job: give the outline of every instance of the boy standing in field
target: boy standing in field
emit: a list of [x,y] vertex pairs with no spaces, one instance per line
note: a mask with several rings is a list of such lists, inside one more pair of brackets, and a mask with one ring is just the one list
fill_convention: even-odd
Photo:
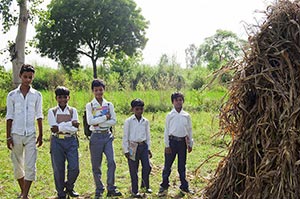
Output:
[[162,175],[162,182],[160,185],[159,196],[163,196],[166,195],[169,186],[169,177],[171,173],[171,168],[177,154],[178,158],[178,171],[180,178],[181,183],[180,190],[184,193],[192,193],[189,188],[189,185],[186,179],[186,165],[187,151],[190,153],[192,150],[193,143],[192,134],[192,126],[191,119],[189,114],[183,110],[184,96],[181,92],[176,92],[171,95],[171,101],[174,107],[168,115],[167,114],[166,120],[164,136],[165,144],[165,158],[164,167]]
[[111,127],[116,124],[116,116],[113,104],[107,101],[102,97],[105,91],[105,83],[101,80],[96,79],[92,81],[91,88],[94,95],[94,99],[90,102],[86,104],[87,123],[92,126],[89,127],[92,132],[90,139],[90,149],[92,168],[94,180],[96,187],[95,195],[95,199],[101,198],[105,189],[101,179],[102,174],[101,169],[103,154],[105,154],[107,161],[107,197],[116,196],[121,196],[122,194],[116,189],[115,182],[115,174],[116,164],[114,158],[113,141],[114,137],[111,131]]
[[[18,182],[21,192],[19,198],[28,199],[28,194],[32,183],[36,178],[36,167],[37,151],[36,144],[40,147],[43,143],[42,139],[43,135],[42,121],[43,117],[42,110],[42,97],[41,93],[31,87],[31,84],[34,78],[35,71],[33,66],[29,65],[23,64],[20,70],[19,76],[21,79],[21,84],[14,90],[10,92],[7,97],[6,129],[7,143],[8,150],[11,150],[11,157],[14,168],[14,175]],[[39,135],[36,139],[35,119],[37,120]]]
[[138,173],[139,161],[141,161],[142,167],[142,178],[141,187],[146,189],[146,193],[152,193],[149,184],[149,177],[151,170],[150,162],[149,160],[152,156],[150,149],[150,126],[148,120],[142,116],[144,108],[144,102],[140,99],[134,99],[131,103],[131,107],[134,114],[130,117],[126,119],[124,125],[123,146],[123,150],[125,155],[128,160],[132,188],[131,189],[133,198],[142,198],[142,195],[138,191]]
[[[79,125],[78,118],[78,114],[76,108],[68,106],[68,102],[70,98],[70,92],[67,88],[63,87],[57,87],[55,91],[56,99],[58,106],[48,109],[48,121],[52,132],[50,144],[50,150],[52,165],[53,170],[54,174],[55,185],[59,199],[66,199],[66,195],[73,197],[78,197],[79,195],[74,189],[74,185],[79,173],[78,143],[77,134],[78,129]],[[65,183],[65,163],[66,159],[68,163],[67,168],[67,180]]]

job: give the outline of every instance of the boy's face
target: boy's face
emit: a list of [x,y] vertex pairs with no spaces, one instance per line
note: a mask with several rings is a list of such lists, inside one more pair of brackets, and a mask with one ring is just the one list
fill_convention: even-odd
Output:
[[67,105],[68,101],[70,98],[68,95],[60,95],[56,96],[56,99],[59,105],[59,106],[64,107]]
[[181,109],[183,105],[184,102],[182,97],[178,97],[173,100],[173,104],[175,109]]
[[23,72],[23,73],[19,75],[20,79],[21,79],[22,85],[26,86],[30,86],[30,85],[32,82],[34,78],[34,73],[32,72]]
[[98,86],[93,88],[93,93],[96,99],[102,99],[103,97],[103,95],[105,90],[102,86]]
[[132,108],[132,110],[135,115],[135,116],[140,118],[141,117],[143,113],[144,107],[140,106],[136,106]]

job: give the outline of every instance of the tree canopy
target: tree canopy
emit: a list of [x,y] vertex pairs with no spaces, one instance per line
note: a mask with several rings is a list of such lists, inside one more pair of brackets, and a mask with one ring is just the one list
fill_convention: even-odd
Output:
[[205,38],[205,41],[199,47],[197,56],[201,64],[206,64],[209,69],[213,70],[217,69],[228,62],[229,61],[234,60],[240,56],[241,56],[242,50],[242,46],[246,43],[243,39],[238,38],[236,34],[230,31],[224,30],[217,30],[215,34],[213,36]]
[[79,68],[79,60],[81,55],[85,55],[91,59],[93,66],[94,79],[97,77],[97,72],[96,65],[99,58],[104,58],[109,54],[123,52],[130,56],[143,49],[146,44],[147,40],[145,36],[148,23],[141,14],[141,10],[137,8],[136,3],[132,0],[52,0],[48,7],[49,12],[48,17],[41,21],[36,27],[37,35],[37,47],[42,55],[61,62],[62,66],[66,69]]

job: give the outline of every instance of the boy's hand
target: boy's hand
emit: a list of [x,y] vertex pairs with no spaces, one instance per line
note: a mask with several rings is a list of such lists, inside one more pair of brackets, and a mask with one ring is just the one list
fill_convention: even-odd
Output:
[[36,144],[38,144],[38,147],[42,146],[43,142],[42,135],[39,135],[37,139]]
[[125,156],[128,160],[130,156],[129,152],[128,151],[126,154],[125,152]]
[[11,139],[7,140],[7,147],[9,150],[13,150],[12,149],[14,145],[12,137]]
[[59,129],[58,126],[52,126],[51,128],[51,132],[56,133],[60,130]]
[[149,155],[149,158],[152,158],[152,154],[150,150],[148,151]]
[[192,147],[188,146],[188,153],[192,152]]
[[171,154],[172,152],[171,148],[170,147],[166,147],[165,150],[166,155],[167,154]]
[[109,120],[111,119],[111,114],[109,113],[106,114],[106,119]]
[[79,124],[81,124],[77,121],[75,120],[73,121],[72,122],[72,126],[77,127],[75,128],[79,128]]

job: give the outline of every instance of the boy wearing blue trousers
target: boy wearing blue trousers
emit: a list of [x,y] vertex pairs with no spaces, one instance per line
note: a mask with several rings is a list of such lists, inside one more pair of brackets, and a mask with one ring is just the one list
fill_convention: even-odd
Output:
[[107,161],[107,197],[116,196],[121,196],[122,194],[116,189],[115,182],[115,176],[116,164],[114,159],[114,155],[113,144],[114,137],[111,131],[111,127],[116,124],[116,116],[113,104],[102,97],[105,91],[105,84],[103,80],[94,79],[92,82],[91,88],[94,95],[94,99],[90,102],[86,104],[87,123],[92,126],[89,127],[92,132],[90,139],[90,144],[89,144],[94,181],[96,186],[95,197],[93,198],[97,199],[102,198],[104,190],[105,189],[101,179],[102,173],[101,168],[102,164],[103,154],[105,154]]
[[[55,185],[59,199],[65,199],[67,195],[74,197],[78,197],[79,195],[74,189],[74,185],[79,173],[78,141],[77,137],[77,133],[79,125],[78,118],[78,114],[76,108],[68,106],[68,101],[70,98],[70,92],[67,88],[63,87],[57,87],[55,91],[56,99],[59,105],[48,110],[48,121],[51,128],[52,135],[51,136],[50,148],[51,158],[54,175]],[[65,164],[66,160],[68,162],[67,169],[67,179],[65,182]]]

